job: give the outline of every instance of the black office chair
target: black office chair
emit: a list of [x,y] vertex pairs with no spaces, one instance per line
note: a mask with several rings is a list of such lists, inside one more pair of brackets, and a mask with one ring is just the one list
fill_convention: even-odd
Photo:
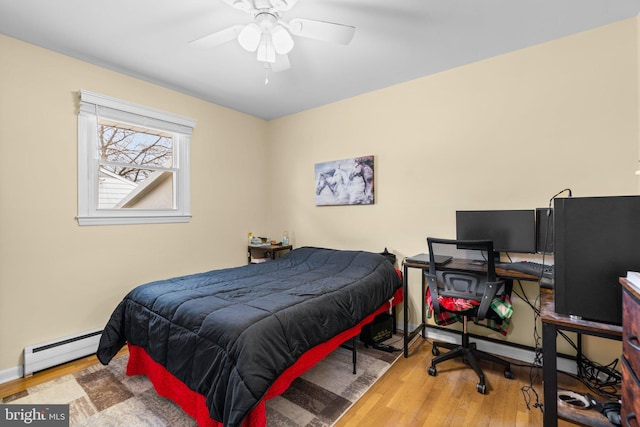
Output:
[[[437,375],[436,365],[452,358],[460,357],[471,366],[479,377],[479,382],[476,388],[479,393],[486,394],[485,377],[477,360],[484,359],[505,366],[504,376],[509,379],[514,378],[510,368],[510,363],[493,355],[481,351],[476,348],[476,343],[470,343],[467,328],[468,318],[485,319],[490,312],[490,305],[495,296],[507,292],[504,281],[496,279],[495,266],[495,261],[493,257],[493,241],[477,240],[469,241],[431,238],[427,239],[429,251],[429,270],[424,272],[430,292],[434,314],[438,316],[443,310],[463,316],[463,328],[461,345],[446,343],[434,343],[432,350],[433,358],[428,372],[432,377]],[[436,264],[434,257],[438,249],[445,245],[454,245],[459,248],[474,250],[487,251],[486,272],[456,271],[446,269]],[[476,301],[480,303],[465,311],[453,311],[442,307],[438,300],[438,296],[458,298]],[[447,348],[451,351],[441,355],[438,347]]]

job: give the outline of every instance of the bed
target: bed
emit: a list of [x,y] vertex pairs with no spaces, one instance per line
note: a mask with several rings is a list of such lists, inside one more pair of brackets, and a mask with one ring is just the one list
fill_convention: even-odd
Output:
[[363,251],[345,251],[322,248],[304,247],[293,250],[274,261],[163,280],[136,287],[116,307],[103,332],[97,354],[101,363],[107,364],[126,343],[129,347],[130,356],[127,375],[146,374],[154,384],[158,393],[175,401],[202,426],[219,426],[264,425],[266,421],[264,401],[284,392],[292,380],[345,341],[359,333],[361,327],[402,299],[401,281],[393,265],[382,255]]

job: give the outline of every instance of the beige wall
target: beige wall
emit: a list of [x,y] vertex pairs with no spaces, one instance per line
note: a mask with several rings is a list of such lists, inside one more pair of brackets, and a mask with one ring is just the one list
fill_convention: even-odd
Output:
[[[638,177],[634,175],[638,158],[638,19],[633,19],[398,85],[271,122],[269,137],[274,188],[271,220],[273,230],[288,229],[295,245],[322,245],[380,251],[386,246],[400,257],[426,251],[426,236],[455,237],[455,210],[460,209],[522,209],[545,207],[555,193],[569,186],[575,196],[638,194]],[[318,207],[314,206],[314,163],[375,154],[375,206]],[[533,312],[517,299],[513,328],[508,340],[533,345]],[[417,322],[419,277],[416,272],[409,277],[414,284],[409,312],[413,323]],[[524,287],[529,296],[535,299],[537,288],[529,282]],[[620,353],[619,344],[613,344],[613,354]]]
[[[267,147],[264,141],[267,122],[5,37],[0,36],[0,241],[0,372],[22,364],[22,347],[104,326],[116,303],[134,286],[148,281],[246,263],[246,231],[263,233],[267,228],[266,215],[260,213],[255,206],[265,206],[269,200],[263,177],[268,174]],[[191,207],[193,220],[186,224],[80,227],[74,218],[77,213],[77,107],[75,92],[84,89],[197,119],[191,143]]]
[[[639,155],[638,20],[634,19],[416,80],[267,123],[239,113],[5,37],[0,36],[0,304],[0,373],[20,365],[23,346],[103,326],[116,303],[135,285],[156,279],[244,263],[246,233],[278,235],[286,229],[294,244],[381,251],[385,246],[401,257],[425,251],[427,235],[454,237],[454,210],[545,207],[553,193],[570,186],[576,196],[637,194],[640,187],[635,172]],[[74,93],[81,88],[198,119],[192,141],[192,222],[187,224],[92,227],[79,227],[75,220],[77,197],[77,123]],[[314,163],[370,154],[375,155],[376,202],[373,206],[319,207],[314,206]],[[510,341],[530,342],[533,332],[533,314],[519,302]],[[415,288],[410,296],[412,316],[418,311]],[[605,344],[606,355],[619,353],[619,346]],[[535,296],[536,288],[530,283],[524,285],[528,294]]]

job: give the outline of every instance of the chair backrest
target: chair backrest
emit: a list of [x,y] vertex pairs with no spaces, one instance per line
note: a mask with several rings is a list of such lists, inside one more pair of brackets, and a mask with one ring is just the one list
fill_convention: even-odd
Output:
[[[432,298],[432,303],[435,313],[439,314],[441,309],[437,299],[438,295],[446,297],[461,298],[480,302],[477,312],[474,316],[479,319],[485,318],[491,302],[495,296],[505,291],[504,281],[496,279],[494,254],[493,253],[493,242],[489,240],[459,240],[443,239],[428,237],[427,241],[429,250],[429,271],[425,273]],[[477,272],[452,270],[449,266],[438,266],[435,261],[435,255],[446,245],[462,247],[468,250],[487,251],[486,271]]]

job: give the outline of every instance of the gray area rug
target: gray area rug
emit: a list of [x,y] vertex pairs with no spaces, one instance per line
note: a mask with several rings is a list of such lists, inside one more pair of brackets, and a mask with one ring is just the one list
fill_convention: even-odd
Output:
[[[187,415],[174,403],[157,395],[150,381],[144,376],[126,377],[125,372],[128,356],[122,356],[111,361],[108,366],[97,365],[71,375],[65,376],[2,399],[0,403],[13,404],[70,404],[70,426],[110,427],[165,426],[169,427],[196,426],[195,421]],[[281,427],[311,426],[316,427],[333,425],[388,369],[401,355],[401,351],[390,353],[365,347],[358,341],[357,374],[352,374],[352,352],[344,348],[337,349],[292,383],[291,387],[282,395],[269,400],[266,405],[268,426]],[[401,336],[395,336],[386,343],[401,349]]]

